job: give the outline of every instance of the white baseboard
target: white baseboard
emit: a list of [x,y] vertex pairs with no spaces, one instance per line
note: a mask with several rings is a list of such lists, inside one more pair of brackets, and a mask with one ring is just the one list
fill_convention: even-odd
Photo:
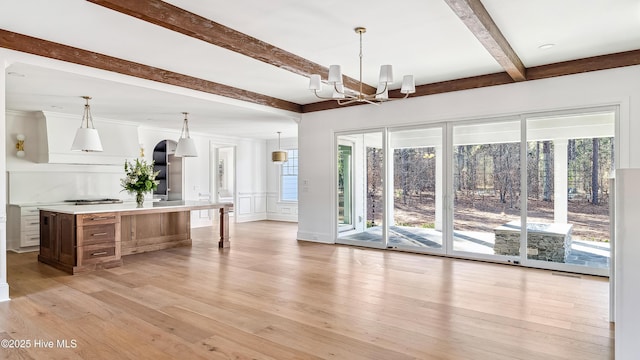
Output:
[[267,220],[267,216],[266,212],[262,213],[257,213],[240,215],[240,214],[236,215],[236,222],[238,223],[256,221]]
[[297,231],[297,239],[307,241],[320,243],[331,244],[335,244],[335,237],[330,234],[325,234],[319,233],[309,232]]
[[298,218],[297,215],[290,215],[278,214],[271,213],[267,214],[267,220],[279,221],[290,222],[298,222]]

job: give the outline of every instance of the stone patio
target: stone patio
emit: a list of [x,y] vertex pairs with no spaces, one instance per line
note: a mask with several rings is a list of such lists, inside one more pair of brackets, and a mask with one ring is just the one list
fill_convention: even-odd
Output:
[[[571,242],[571,246],[565,258],[565,263],[596,268],[609,268],[610,258],[610,250],[609,243],[582,240],[574,237]],[[442,235],[440,231],[431,229],[397,226],[392,226],[389,230],[389,246],[411,246],[438,249],[442,249]],[[454,250],[459,251],[486,254],[494,254],[495,234],[492,232],[454,231]],[[379,241],[382,236],[382,228],[378,226],[367,229],[365,232],[338,237],[341,239],[363,241]]]

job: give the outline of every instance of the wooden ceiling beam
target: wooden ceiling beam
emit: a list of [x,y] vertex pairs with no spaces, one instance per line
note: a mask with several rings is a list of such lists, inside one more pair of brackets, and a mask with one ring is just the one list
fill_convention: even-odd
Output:
[[527,79],[527,70],[509,43],[503,35],[485,8],[482,4],[480,0],[444,0],[471,31],[474,35],[494,58],[515,81],[523,81]]
[[0,47],[22,52],[109,71],[144,79],[191,89],[234,99],[299,113],[301,112],[301,105],[261,94],[198,78],[110,56],[69,46],[0,29]]
[[[328,68],[286,51],[275,46],[193,13],[159,0],[86,0],[93,3],[113,10],[154,24],[238,53],[308,78],[312,74],[328,74]],[[344,75],[344,87],[354,90],[360,90],[360,81]],[[367,84],[363,84],[363,92],[373,94],[378,90]]]
[[529,80],[534,80],[568,75],[608,69],[629,66],[640,65],[640,49],[617,53],[584,58],[556,63],[528,68],[527,72]]

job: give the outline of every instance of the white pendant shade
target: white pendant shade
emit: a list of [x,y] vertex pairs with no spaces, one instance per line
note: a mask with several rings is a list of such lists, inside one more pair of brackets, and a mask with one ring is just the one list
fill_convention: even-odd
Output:
[[312,74],[314,75],[310,75],[310,79],[309,90],[316,90],[321,91],[322,89],[321,83],[321,79],[320,75],[316,74]]
[[411,75],[404,75],[401,90],[400,92],[403,94],[410,94],[415,93],[415,81],[413,76]]
[[94,128],[84,128],[80,127],[82,128],[78,128],[71,148],[72,151],[99,152],[104,151],[99,136],[98,131]]
[[328,83],[333,85],[334,84],[342,84],[343,82],[342,76],[341,67],[340,65],[330,65],[328,79]]
[[195,142],[194,140],[190,138],[187,115],[189,114],[187,112],[183,112],[185,117],[183,121],[183,125],[180,138],[177,145],[176,149],[175,156],[180,157],[198,157]]
[[381,65],[380,70],[379,82],[382,83],[389,83],[389,84],[393,83],[393,76],[392,65]]
[[175,156],[182,157],[197,157],[197,152],[195,142],[192,138],[180,138],[177,145],[176,149]]
[[84,107],[84,111],[80,126],[77,131],[71,148],[72,151],[97,152],[102,152],[103,148],[101,142],[98,132],[94,127],[89,102],[92,97],[86,96],[81,96],[86,102]]

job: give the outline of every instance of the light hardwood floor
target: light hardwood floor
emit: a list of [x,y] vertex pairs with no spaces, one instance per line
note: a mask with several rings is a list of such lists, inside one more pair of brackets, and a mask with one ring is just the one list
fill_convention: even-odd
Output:
[[[608,321],[608,279],[586,276],[570,277],[548,271],[398,252],[300,242],[295,239],[297,224],[274,222],[235,224],[231,229],[231,248],[219,250],[213,228],[193,230],[193,246],[124,257],[124,267],[71,276],[36,261],[36,254],[8,254],[8,272],[12,301],[0,303],[0,338],[32,341],[29,349],[0,349],[0,359],[387,359],[545,359],[613,359],[613,330]],[[75,340],[76,348],[56,348],[56,340]],[[35,340],[54,341],[54,349],[35,348]]]

